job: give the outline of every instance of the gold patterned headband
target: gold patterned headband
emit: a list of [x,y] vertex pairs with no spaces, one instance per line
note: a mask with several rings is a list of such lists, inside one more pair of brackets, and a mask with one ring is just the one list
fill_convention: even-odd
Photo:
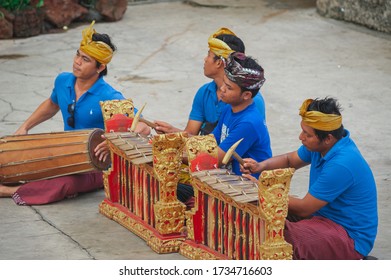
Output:
[[317,111],[307,111],[308,107],[313,101],[313,99],[306,99],[303,103],[300,109],[299,114],[302,118],[304,124],[318,130],[325,131],[332,131],[337,129],[341,127],[342,123],[342,116],[334,114],[327,114]]
[[105,43],[101,41],[92,41],[92,37],[95,32],[96,34],[96,31],[92,28],[95,22],[94,20],[89,27],[85,28],[82,32],[82,40],[80,44],[80,50],[84,52],[102,64],[108,64],[111,60],[113,55],[113,51],[110,46]]
[[235,36],[237,35],[227,28],[223,27],[222,27],[209,37],[208,41],[209,49],[216,55],[220,57],[226,58],[235,50],[233,50],[223,41],[217,38],[216,37],[220,35],[231,35]]

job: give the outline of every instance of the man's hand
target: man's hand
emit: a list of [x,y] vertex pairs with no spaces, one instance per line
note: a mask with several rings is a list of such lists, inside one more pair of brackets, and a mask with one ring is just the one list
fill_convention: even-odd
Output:
[[[107,157],[110,155],[110,151],[108,146],[106,140],[104,140],[104,141],[97,145],[95,149],[94,150],[95,155],[98,160],[103,162],[106,161]],[[105,137],[104,135],[100,136],[104,139],[105,139]]]
[[28,134],[28,130],[22,127],[18,128],[14,133],[14,135],[23,135]]
[[147,124],[139,122],[136,127],[135,132],[140,134],[144,136],[146,136],[150,135],[151,131],[151,129]]
[[258,183],[258,180],[254,177],[248,174],[242,174],[242,177],[246,178],[250,180],[255,183]]
[[244,161],[244,165],[240,165],[240,171],[244,174],[249,174],[260,173],[263,171],[261,167],[260,163],[259,163],[253,159],[249,158],[244,158],[243,161]]
[[157,133],[161,134],[170,133],[180,132],[181,130],[172,126],[172,125],[166,122],[160,121],[155,121],[154,123],[157,125],[155,129]]

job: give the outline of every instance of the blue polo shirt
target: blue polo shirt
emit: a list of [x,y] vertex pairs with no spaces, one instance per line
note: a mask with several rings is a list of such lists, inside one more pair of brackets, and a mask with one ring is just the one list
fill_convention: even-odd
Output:
[[[191,111],[189,115],[189,119],[202,122],[204,126],[204,122],[217,123],[222,112],[225,107],[230,105],[218,100],[217,93],[217,85],[213,80],[212,82],[204,84],[197,92],[194,98]],[[262,118],[266,119],[265,109],[265,105],[264,100],[260,92],[253,98],[253,100],[260,113]]]
[[316,198],[329,203],[314,214],[327,218],[344,227],[355,243],[355,249],[365,257],[372,250],[377,233],[378,222],[377,203],[377,195],[376,184],[371,169],[350,137],[350,133],[345,129],[346,135],[333,146],[323,158],[319,152],[311,152],[305,146],[301,146],[298,151],[298,155],[302,160],[311,164],[310,170],[309,193]]
[[[269,133],[266,124],[254,102],[253,103],[240,112],[234,113],[232,111],[231,106],[225,107],[222,113],[217,126],[215,128],[212,133],[215,137],[218,145],[226,153],[232,145],[242,138],[243,139],[235,151],[243,158],[252,158],[259,162],[267,159],[271,157],[272,153]],[[233,158],[232,162],[232,171],[236,174],[241,175],[239,162]],[[251,174],[258,179],[259,174]]]
[[[71,73],[60,73],[55,80],[54,87],[51,96],[51,100],[60,107],[64,123],[64,131],[70,130],[94,128],[99,128],[104,129],[104,122],[99,101],[116,100],[121,100],[125,98],[120,92],[111,87],[108,83],[104,81],[103,77],[99,78],[89,90],[82,95],[76,103],[75,102],[76,95],[74,88],[76,77]],[[68,111],[68,106],[74,102],[75,104],[74,110],[75,127],[73,128],[67,124],[67,120],[71,115]]]

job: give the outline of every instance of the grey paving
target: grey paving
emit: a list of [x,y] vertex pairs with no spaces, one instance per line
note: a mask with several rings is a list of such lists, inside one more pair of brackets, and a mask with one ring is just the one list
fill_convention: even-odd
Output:
[[[379,217],[379,232],[372,255],[384,260],[391,260],[391,214],[390,203],[391,131],[389,122],[391,115],[391,36],[355,25],[320,17],[316,12],[314,0],[276,1],[198,1],[201,5],[191,5],[176,1],[164,1],[157,3],[130,5],[123,19],[118,22],[96,24],[97,32],[110,34],[119,49],[109,67],[108,81],[134,101],[138,108],[147,103],[144,114],[148,120],[161,119],[180,127],[185,126],[193,97],[199,86],[209,80],[203,76],[203,59],[207,52],[207,37],[221,26],[231,27],[246,43],[247,53],[256,58],[264,66],[267,80],[263,88],[274,155],[298,148],[299,122],[298,109],[305,98],[330,96],[337,97],[344,108],[344,123],[373,169],[378,187]],[[49,205],[28,207],[17,206],[11,199],[0,199],[0,260],[77,260],[94,259],[105,260],[128,259],[185,259],[179,254],[157,255],[139,238],[121,226],[98,213],[98,206],[104,196],[103,190]],[[82,26],[68,28],[66,32],[42,35],[30,38],[0,41],[0,136],[11,135],[42,101],[50,95],[54,79],[59,72],[71,70],[73,56],[80,42]],[[303,195],[307,187],[308,168],[295,173],[291,186],[291,193]],[[34,133],[63,130],[62,121],[59,115],[29,132]]]

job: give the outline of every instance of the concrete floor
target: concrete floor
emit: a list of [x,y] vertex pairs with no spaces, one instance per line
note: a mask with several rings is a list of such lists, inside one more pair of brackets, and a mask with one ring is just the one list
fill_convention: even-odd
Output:
[[[179,1],[164,1],[160,3],[130,5],[123,19],[113,23],[98,23],[95,27],[98,32],[110,34],[119,49],[109,66],[108,81],[134,101],[137,108],[147,103],[143,113],[147,120],[166,120],[179,127],[185,126],[193,97],[198,87],[209,80],[203,76],[203,59],[207,52],[207,37],[221,26],[230,27],[246,44],[246,52],[257,59],[265,69],[266,82],[262,90],[266,103],[267,117],[274,155],[296,149],[300,144],[298,137],[300,131],[298,109],[305,98],[332,96],[338,98],[343,108],[344,123],[373,169],[378,187],[379,227],[377,240],[371,254],[382,260],[391,260],[391,214],[390,203],[391,131],[389,122],[391,115],[391,36],[351,24],[321,17],[316,13],[315,0],[275,1],[239,1],[197,1],[205,6],[185,4]],[[103,190],[49,205],[28,207],[17,206],[11,199],[0,199],[0,260],[108,260],[151,259],[180,260],[185,258],[178,254],[157,255],[140,239],[121,226],[98,213],[98,206],[104,196]],[[58,73],[71,70],[73,56],[80,43],[81,31],[85,26],[78,26],[61,33],[41,35],[30,38],[0,41],[0,136],[11,135],[42,101],[50,95],[54,79]],[[295,173],[291,186],[291,193],[304,195],[307,188],[308,168]],[[63,130],[62,121],[59,115],[29,132],[35,133]]]

